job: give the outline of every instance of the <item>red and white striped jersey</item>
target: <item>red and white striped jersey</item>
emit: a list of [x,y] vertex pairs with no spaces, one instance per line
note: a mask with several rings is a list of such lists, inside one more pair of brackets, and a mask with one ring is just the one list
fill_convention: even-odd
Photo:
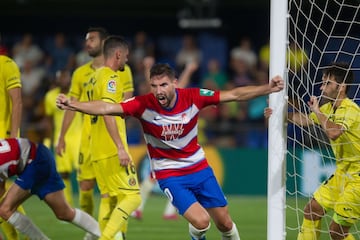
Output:
[[151,161],[153,170],[157,179],[161,179],[172,176],[180,176],[199,171],[208,166],[203,149],[198,143],[197,137],[198,131],[198,116],[201,109],[210,105],[214,105],[219,103],[219,91],[213,91],[205,89],[193,88],[176,89],[176,94],[177,98],[175,106],[170,109],[165,109],[160,106],[156,98],[152,93],[141,96],[137,96],[122,103],[121,104],[125,114],[138,118],[142,124],[144,135]]
[[26,165],[30,163],[35,157],[36,149],[36,145],[28,140],[21,138],[10,138],[6,139],[0,139],[0,180],[1,182],[12,176],[20,174],[24,170]]

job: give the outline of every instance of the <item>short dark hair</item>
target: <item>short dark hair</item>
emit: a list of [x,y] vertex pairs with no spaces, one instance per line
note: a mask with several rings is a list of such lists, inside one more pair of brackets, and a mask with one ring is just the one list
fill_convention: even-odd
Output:
[[87,32],[89,33],[90,32],[98,32],[101,40],[105,40],[109,35],[108,31],[105,28],[101,27],[89,27]]
[[113,54],[114,49],[119,48],[128,48],[128,44],[124,37],[112,35],[105,39],[103,48],[103,52],[105,57],[111,56],[111,54]]
[[152,77],[159,76],[163,76],[161,75],[167,76],[172,80],[176,78],[176,74],[175,71],[169,64],[165,63],[156,63],[158,64],[154,64],[150,70],[150,80]]
[[[349,64],[345,62],[332,62],[329,66],[324,69],[323,72],[324,75],[329,77],[333,76],[334,77],[336,82],[340,84],[345,83],[346,85],[351,84],[354,82],[354,76],[353,72],[350,68]],[[346,89],[346,93],[348,92],[349,88],[347,85]]]

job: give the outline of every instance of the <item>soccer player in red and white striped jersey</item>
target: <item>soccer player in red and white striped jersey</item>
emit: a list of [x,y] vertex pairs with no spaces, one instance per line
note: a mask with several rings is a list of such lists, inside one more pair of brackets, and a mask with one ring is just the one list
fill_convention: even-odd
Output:
[[141,96],[137,96],[119,104],[107,103],[101,101],[83,102],[72,102],[64,95],[59,95],[57,99],[57,106],[62,109],[73,110],[95,115],[109,115],[132,116],[138,118],[142,125],[153,172],[161,188],[181,214],[189,223],[189,233],[193,239],[205,239],[205,233],[210,227],[210,220],[211,216],[222,235],[223,239],[240,240],[239,233],[228,212],[227,201],[207,161],[203,150],[197,140],[197,125],[198,115],[201,109],[212,105],[216,105],[222,102],[243,101],[282,90],[284,86],[284,82],[280,76],[274,77],[269,84],[240,87],[225,91],[214,91],[206,89],[193,88],[183,89],[178,88],[174,70],[167,64],[155,64],[150,70],[150,85],[151,93]]

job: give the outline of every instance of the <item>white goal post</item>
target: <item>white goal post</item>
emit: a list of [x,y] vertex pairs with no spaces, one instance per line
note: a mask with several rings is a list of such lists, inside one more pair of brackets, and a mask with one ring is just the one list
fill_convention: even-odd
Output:
[[[331,147],[321,128],[315,125],[311,127],[302,127],[287,123],[287,113],[289,109],[306,113],[310,112],[307,102],[312,95],[318,96],[320,100],[324,100],[320,88],[321,84],[322,70],[333,62],[347,62],[355,77],[355,81],[350,87],[349,98],[360,105],[360,0],[271,0],[270,19],[270,63],[269,76],[281,75],[285,81],[285,90],[278,93],[271,94],[269,98],[269,106],[273,109],[273,113],[269,120],[268,163],[267,224],[267,240],[274,240],[296,239],[302,223],[303,209],[306,203],[312,196],[313,191],[334,171],[334,159]],[[329,232],[329,225],[333,212],[329,212],[323,217],[321,233],[321,239],[330,239]],[[359,239],[360,234],[360,221],[351,228],[351,233]]]

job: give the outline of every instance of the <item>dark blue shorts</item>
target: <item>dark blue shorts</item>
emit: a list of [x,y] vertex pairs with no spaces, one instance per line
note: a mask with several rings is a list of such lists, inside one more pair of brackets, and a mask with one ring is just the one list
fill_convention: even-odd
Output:
[[173,204],[178,210],[182,216],[185,212],[193,203],[198,202],[205,208],[223,207],[227,205],[227,201],[217,181],[211,168],[209,167],[198,172],[184,176],[172,177],[165,179],[158,180],[159,185],[162,190],[172,202]]
[[29,164],[25,168],[23,172],[19,175],[15,181],[16,184],[25,190],[31,190],[31,194],[37,195],[42,201],[47,194],[54,192],[64,189],[65,186],[61,178],[56,169],[55,161],[53,155],[49,149],[40,143],[37,148],[36,156],[34,160]]

